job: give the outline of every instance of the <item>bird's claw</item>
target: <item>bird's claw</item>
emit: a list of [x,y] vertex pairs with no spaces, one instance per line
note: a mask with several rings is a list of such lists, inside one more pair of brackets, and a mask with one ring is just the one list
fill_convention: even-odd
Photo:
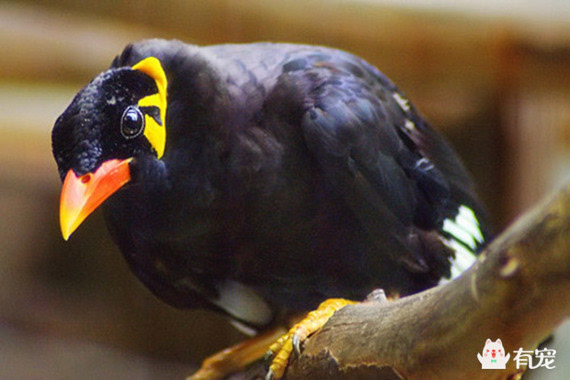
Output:
[[265,375],[265,380],[275,380],[275,379],[274,375],[275,376],[274,372],[270,369],[267,371],[266,377]]
[[299,356],[301,353],[301,348],[302,338],[300,334],[296,333],[294,333],[292,339],[293,348],[296,355]]
[[332,316],[337,311],[346,305],[353,304],[353,301],[342,299],[329,299],[320,304],[318,308],[310,313],[301,321],[293,326],[288,333],[279,338],[269,349],[265,356],[266,361],[271,361],[268,370],[265,380],[277,380],[282,378],[291,358],[293,351],[298,357],[301,353],[301,347],[306,338],[321,328]]
[[294,332],[292,331],[295,327],[278,339],[275,343],[271,345],[265,356],[269,365],[268,371],[265,380],[278,380],[283,376],[293,350],[293,345],[291,336]]
[[366,297],[366,301],[369,302],[373,302],[384,303],[388,302],[388,298],[386,295],[385,291],[382,289],[375,289]]

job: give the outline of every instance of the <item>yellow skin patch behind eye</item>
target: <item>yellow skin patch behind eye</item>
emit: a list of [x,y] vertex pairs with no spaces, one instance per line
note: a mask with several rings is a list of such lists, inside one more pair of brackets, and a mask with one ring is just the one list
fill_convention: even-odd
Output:
[[161,64],[157,58],[153,57],[149,57],[144,59],[132,67],[133,70],[138,70],[148,75],[155,80],[158,89],[158,93],[147,96],[139,100],[138,104],[140,107],[155,106],[159,108],[162,125],[159,125],[153,117],[145,114],[145,126],[144,135],[155,150],[157,154],[157,158],[161,158],[164,152],[166,139],[166,127],[165,129],[167,100],[166,96],[167,86],[167,79]]

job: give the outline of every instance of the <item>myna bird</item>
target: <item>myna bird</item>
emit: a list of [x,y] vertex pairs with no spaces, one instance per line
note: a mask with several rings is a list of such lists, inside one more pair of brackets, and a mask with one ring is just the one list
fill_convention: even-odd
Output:
[[[108,69],[82,89],[55,123],[52,136],[54,154],[63,184],[60,209],[62,235],[67,239],[89,214],[101,205],[108,229],[134,274],[159,298],[178,308],[209,308],[222,313],[246,330],[256,333],[281,324],[290,316],[310,311],[329,298],[363,300],[373,289],[382,288],[389,297],[403,296],[432,287],[470,267],[487,236],[484,215],[468,174],[449,144],[419,114],[403,93],[382,73],[362,59],[342,51],[324,47],[289,44],[258,43],[199,47],[178,41],[148,40],[127,46]],[[225,356],[209,362],[199,376],[219,377],[260,357],[258,350],[236,361]],[[269,377],[283,374],[291,344],[270,369]],[[237,350],[257,345],[267,349],[267,339],[254,338],[253,343],[240,345]],[[324,304],[328,314],[350,302],[335,301]]]

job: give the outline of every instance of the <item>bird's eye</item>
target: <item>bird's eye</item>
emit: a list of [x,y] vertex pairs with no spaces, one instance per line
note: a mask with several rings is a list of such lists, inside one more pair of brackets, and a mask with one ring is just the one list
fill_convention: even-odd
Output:
[[140,135],[144,129],[144,116],[141,111],[137,107],[133,106],[129,106],[124,112],[121,119],[121,134],[127,139],[131,139],[136,137]]

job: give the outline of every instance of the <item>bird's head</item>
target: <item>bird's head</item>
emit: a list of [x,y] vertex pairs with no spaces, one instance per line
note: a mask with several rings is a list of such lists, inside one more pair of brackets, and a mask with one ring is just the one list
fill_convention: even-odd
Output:
[[66,240],[83,221],[91,213],[111,195],[131,180],[130,166],[137,157],[152,156],[160,159],[164,153],[166,136],[165,123],[167,100],[167,78],[159,60],[150,56],[131,67],[113,68],[100,74],[76,95],[72,102],[55,123],[52,134],[52,149],[63,184],[60,203],[60,223],[63,236]]

